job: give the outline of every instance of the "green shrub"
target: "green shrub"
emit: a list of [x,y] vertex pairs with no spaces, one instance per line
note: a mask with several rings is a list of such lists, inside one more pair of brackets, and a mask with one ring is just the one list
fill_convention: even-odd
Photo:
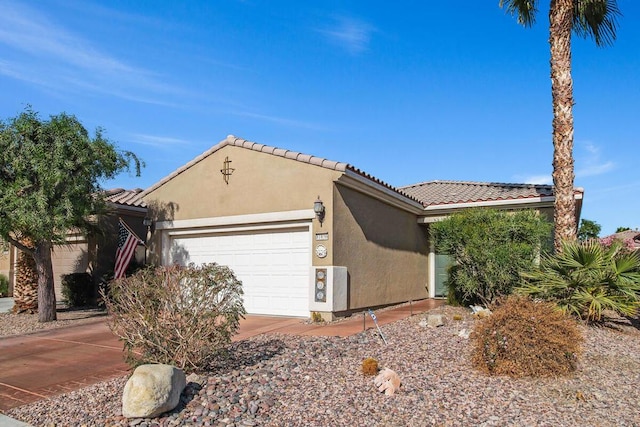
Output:
[[497,298],[511,293],[513,286],[519,284],[519,271],[531,269],[538,259],[541,252],[549,246],[552,225],[540,214],[530,210],[509,212],[482,208],[471,209],[456,213],[441,221],[430,225],[431,235],[438,253],[451,255],[455,264],[450,269],[447,284],[451,300],[463,304],[479,304],[488,305]]
[[474,327],[472,338],[473,345],[472,362],[477,369],[492,375],[508,375],[514,377],[543,377],[569,374],[576,369],[577,359],[581,352],[582,337],[574,319],[561,312],[552,304],[545,302],[535,302],[524,296],[513,295],[491,306],[493,314],[477,321]]
[[70,307],[83,307],[95,303],[95,289],[92,277],[89,273],[72,273],[62,276],[62,291],[63,297]]
[[621,315],[634,316],[640,306],[640,253],[627,251],[621,243],[613,242],[608,248],[596,241],[585,242],[565,242],[562,247],[562,251],[553,256],[544,256],[538,268],[522,274],[525,283],[517,289],[518,292],[535,298],[553,302],[563,311],[590,322],[602,321],[606,310],[612,310]]
[[0,274],[0,297],[4,297],[8,296],[9,286],[9,279],[4,274]]
[[240,319],[245,313],[242,303],[242,284],[228,267],[212,264],[197,266],[192,264],[187,267],[174,266],[143,269],[128,277],[110,282],[109,295],[102,295],[111,317],[110,328],[123,341],[127,362],[133,366],[145,363],[165,363],[196,371],[204,371],[212,359],[229,345],[232,337],[238,331]]

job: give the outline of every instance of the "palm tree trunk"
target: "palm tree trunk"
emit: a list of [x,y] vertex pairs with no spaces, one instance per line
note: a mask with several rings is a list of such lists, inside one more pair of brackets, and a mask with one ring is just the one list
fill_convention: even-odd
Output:
[[555,191],[554,214],[554,244],[556,251],[560,251],[562,240],[576,240],[577,222],[575,214],[574,180],[573,141],[573,94],[571,70],[571,46],[573,7],[573,0],[552,0],[549,13],[550,27],[550,54],[553,112],[553,180]]
[[38,322],[47,322],[57,320],[56,309],[56,300],[54,286],[54,280],[51,254],[52,246],[50,242],[44,241],[40,241],[36,246],[34,253],[34,258],[38,275]]
[[36,313],[38,309],[38,276],[32,254],[24,251],[19,251],[16,267],[16,278],[14,286],[14,306],[12,311],[16,313]]

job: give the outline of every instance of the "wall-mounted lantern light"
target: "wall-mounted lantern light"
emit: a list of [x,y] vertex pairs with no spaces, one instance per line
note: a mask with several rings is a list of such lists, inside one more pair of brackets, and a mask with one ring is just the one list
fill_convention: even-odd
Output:
[[314,212],[320,223],[322,223],[324,219],[325,215],[325,208],[322,201],[318,195],[317,199],[314,203]]
[[143,220],[143,225],[149,230],[151,227],[153,223],[153,221],[150,217],[146,216],[145,217]]

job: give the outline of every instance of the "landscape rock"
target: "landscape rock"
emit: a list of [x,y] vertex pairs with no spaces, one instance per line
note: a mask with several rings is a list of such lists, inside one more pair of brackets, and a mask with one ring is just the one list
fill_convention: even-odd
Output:
[[152,418],[176,408],[180,401],[180,396],[186,385],[186,378],[184,372],[180,369],[170,365],[160,364],[148,364],[137,367],[132,375],[125,384],[122,400],[122,416],[129,418]]
[[472,311],[473,315],[479,318],[485,318],[491,315],[493,313],[487,308],[485,308],[481,306],[472,306],[474,305],[470,306],[470,307]]
[[374,380],[375,385],[378,389],[379,392],[384,392],[386,396],[391,396],[399,389],[401,382],[399,377],[396,372],[388,368],[383,368]]
[[433,314],[427,316],[427,327],[434,328],[438,327],[443,326],[443,316],[440,314]]
[[186,378],[187,385],[189,383],[193,383],[197,384],[201,387],[205,385],[206,381],[206,377],[194,373],[190,373]]

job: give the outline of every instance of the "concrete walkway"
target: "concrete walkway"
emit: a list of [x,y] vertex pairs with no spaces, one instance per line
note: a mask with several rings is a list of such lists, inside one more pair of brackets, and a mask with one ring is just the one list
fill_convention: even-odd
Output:
[[14,304],[14,299],[9,297],[2,297],[4,298],[0,298],[0,313],[6,313],[10,312]]
[[[98,318],[95,322],[19,336],[0,338],[0,412],[6,410],[127,374],[130,368],[123,361],[122,343],[111,333],[103,318]],[[376,326],[369,316],[360,316],[329,324],[310,324],[299,318],[248,315],[240,324],[239,333],[232,339],[236,341],[266,333],[277,333],[308,336],[331,336],[346,337]],[[445,302],[437,300],[424,300],[375,312],[380,326],[437,307]]]

